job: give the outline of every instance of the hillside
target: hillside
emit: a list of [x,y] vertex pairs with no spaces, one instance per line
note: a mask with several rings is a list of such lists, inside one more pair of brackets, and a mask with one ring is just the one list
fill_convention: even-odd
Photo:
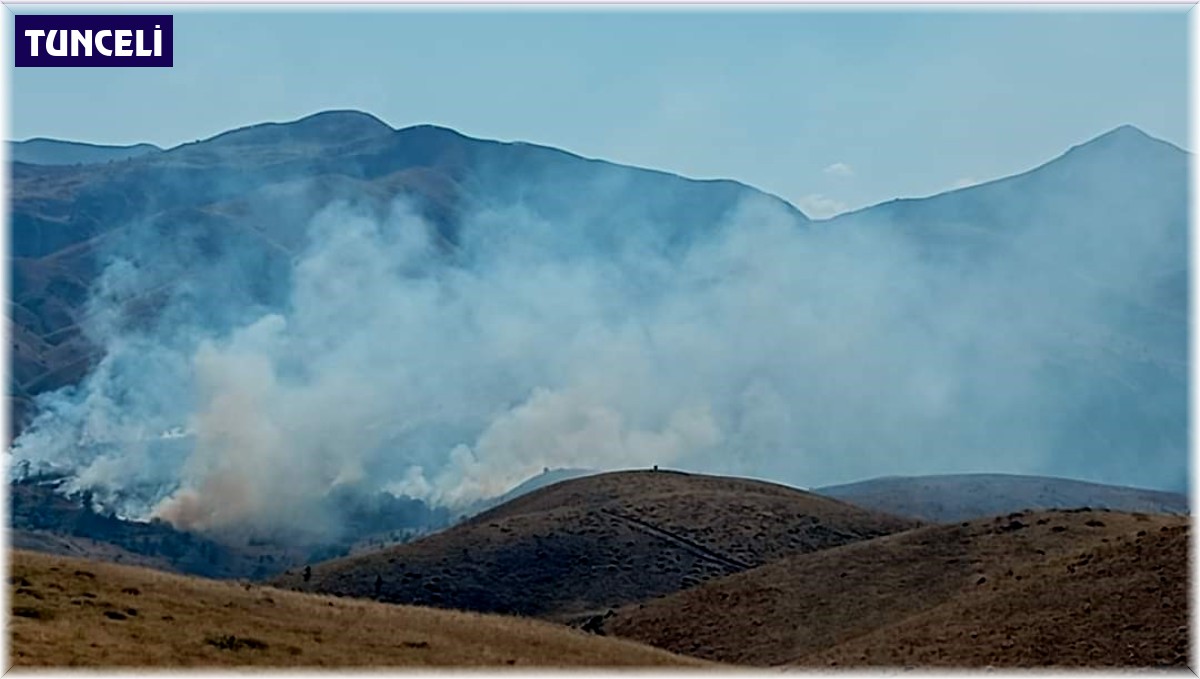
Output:
[[37,138],[21,141],[9,142],[9,159],[14,162],[44,165],[69,165],[116,162],[154,153],[161,153],[162,149],[152,144],[116,145],[101,145],[41,138]]
[[[927,290],[933,311],[928,321],[939,329],[927,341],[937,342],[977,326],[992,329],[964,347],[954,397],[962,403],[985,403],[994,398],[1007,404],[1001,421],[985,418],[947,421],[920,436],[905,455],[890,446],[888,456],[843,472],[843,478],[954,472],[973,467],[991,471],[1069,477],[1085,474],[1101,482],[1188,492],[1188,287],[1189,273],[1188,152],[1130,126],[1120,126],[1020,174],[928,197],[894,200],[819,223],[829,231],[865,229],[888,235],[945,275],[935,290]],[[1003,392],[1024,374],[1037,387],[1014,393]],[[918,467],[889,464],[919,454],[925,462]],[[1034,439],[1041,453],[1018,460]],[[1014,427],[1006,422],[1054,423],[1050,426]],[[953,440],[942,437],[966,429]]]
[[340,524],[336,539],[313,543],[296,543],[265,539],[247,539],[245,535],[193,532],[176,528],[164,520],[133,520],[94,510],[92,496],[88,492],[65,494],[60,487],[63,479],[31,477],[8,484],[12,543],[17,548],[89,559],[147,566],[204,577],[264,579],[307,561],[326,559],[401,540],[435,530],[449,524],[449,511],[429,508],[424,502],[383,493],[356,493],[351,486],[326,498],[320,511]]
[[625,471],[572,479],[534,491],[446,530],[411,543],[368,554],[313,565],[309,581],[295,568],[272,581],[281,587],[423,605],[579,621],[622,604],[671,593],[787,556],[819,550],[911,528],[918,523],[867,510],[779,485],[749,480],[658,471]]
[[[383,214],[396,199],[410,200],[416,212],[431,221],[448,252],[460,244],[463,215],[520,204],[526,218],[558,224],[568,248],[568,235],[597,248],[615,248],[624,239],[636,239],[659,248],[676,248],[714,229],[745,199],[759,199],[807,222],[805,216],[783,200],[730,180],[690,180],[676,175],[584,158],[550,147],[471,138],[449,129],[425,124],[396,130],[369,114],[356,111],[325,111],[295,121],[252,125],[162,151],[127,154],[111,163],[69,165],[12,163],[11,207],[13,274],[9,315],[15,341],[10,392],[15,432],[24,429],[36,394],[78,382],[102,355],[85,334],[88,291],[113,253],[128,255],[132,238],[162,261],[186,251],[185,270],[150,270],[151,278],[177,286],[181,279],[227,294],[230,306],[238,302],[272,305],[291,259],[304,248],[305,226],[317,211],[335,200],[351,201]],[[17,160],[45,147],[61,152],[104,148],[47,139],[16,144]],[[237,252],[237,271],[222,269],[218,278],[204,280],[196,270],[227,252]],[[585,195],[605,209],[584,209],[572,196]],[[156,287],[153,280],[135,292],[135,302],[150,296]],[[155,243],[156,232],[170,240]],[[145,316],[147,307],[131,311]]]
[[978,667],[985,666],[1185,666],[1188,656],[1188,523],[1186,518],[1096,511],[1053,511],[1040,513],[1020,513],[948,526],[934,526],[791,558],[666,597],[621,609],[603,625],[604,632],[702,658],[752,665],[845,665]]
[[[1054,228],[1084,244],[1122,223],[1141,222],[1164,239],[1179,239],[1180,209],[1185,207],[1188,154],[1176,146],[1150,136],[1135,127],[1126,124],[1080,144],[1026,172],[926,197],[900,198],[834,217],[826,223],[842,225],[855,224],[887,225],[909,233],[927,245],[930,253],[952,254],[965,251],[985,256],[991,248],[1009,246],[1019,232]],[[1140,168],[1135,175],[1118,172],[1121,163]]]
[[65,556],[92,561],[106,562],[145,567],[168,572],[179,572],[171,559],[164,556],[149,556],[127,550],[117,542],[106,539],[102,534],[96,539],[42,530],[10,529],[8,533],[11,549],[52,555]]
[[[703,181],[576,156],[558,149],[477,139],[430,124],[396,130],[365,112],[328,111],[291,122],[253,125],[169,150],[109,164],[72,166],[13,164],[12,421],[22,436],[13,449],[36,472],[58,472],[95,494],[96,511],[143,519],[156,515],[190,531],[220,531],[293,545],[345,540],[354,551],[437,527],[429,502],[460,504],[499,494],[543,467],[640,467],[658,463],[801,482],[984,468],[1185,490],[1187,470],[1187,153],[1129,128],[1118,128],[1021,175],[923,199],[891,202],[815,225],[780,199],[731,181]],[[395,492],[396,508],[414,522],[380,521],[372,498]],[[336,534],[355,512],[365,519],[346,536]],[[209,421],[228,405],[240,424]],[[723,568],[751,565],[735,555]]]
[[1066,509],[1084,507],[1117,511],[1163,514],[1188,514],[1188,498],[1182,494],[1085,482],[1070,479],[1004,474],[958,474],[946,475],[877,478],[849,484],[816,488],[813,492],[871,509],[936,523],[957,522],[1031,509]]
[[94,511],[86,498],[64,496],[58,492],[53,482],[23,481],[9,485],[10,529],[13,547],[66,556],[146,566],[207,577],[228,578],[263,578],[304,560],[313,550],[273,545],[268,543],[236,544],[215,540],[211,537],[178,530],[163,521],[132,521]]
[[10,659],[16,666],[158,667],[162,668],[251,666],[302,667],[465,666],[696,666],[700,662],[629,642],[593,636],[556,625],[529,620],[397,606],[303,594],[231,582],[217,582],[143,569],[16,551],[10,564],[9,591],[12,605]]

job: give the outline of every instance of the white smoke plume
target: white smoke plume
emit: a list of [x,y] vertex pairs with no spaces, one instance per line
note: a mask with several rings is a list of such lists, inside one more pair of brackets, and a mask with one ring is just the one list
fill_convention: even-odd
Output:
[[[1066,381],[1053,368],[1124,322],[1110,311],[1108,293],[1087,275],[1130,289],[1159,255],[1154,234],[1125,233],[1119,258],[1069,249],[1062,233],[1039,228],[977,267],[929,260],[904,236],[882,227],[802,225],[780,209],[750,202],[680,252],[667,252],[636,236],[655,226],[648,216],[620,246],[596,251],[576,242],[569,224],[543,222],[518,203],[463,215],[458,249],[447,253],[435,230],[400,200],[383,216],[352,202],[334,201],[301,227],[306,233],[275,306],[250,304],[215,286],[232,276],[229,261],[193,262],[193,276],[179,278],[159,323],[124,323],[118,309],[162,274],[143,257],[113,257],[95,292],[92,334],[107,356],[80,386],[39,398],[41,413],[14,445],[15,458],[70,469],[74,486],[93,488],[127,513],[159,516],[186,528],[312,538],[336,531],[319,501],[341,487],[384,489],[454,506],[501,493],[545,467],[625,468],[658,465],[759,476],[807,487],[895,473],[978,471],[1062,473],[1154,484],[1177,473],[1181,460],[1174,431],[1149,441],[1140,455],[1085,463],[1060,455],[1092,392],[1132,388],[1102,362]],[[1034,255],[1059,256],[1073,252],[1072,266],[1048,266]],[[142,255],[155,243],[133,239]]]

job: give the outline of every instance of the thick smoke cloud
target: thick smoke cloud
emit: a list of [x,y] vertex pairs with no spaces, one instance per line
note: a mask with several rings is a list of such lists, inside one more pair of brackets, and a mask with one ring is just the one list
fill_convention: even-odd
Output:
[[[270,279],[268,301],[244,296],[257,267],[232,248],[214,257],[171,245],[152,226],[137,226],[115,244],[93,295],[89,331],[107,356],[80,386],[39,398],[41,413],[14,446],[15,457],[71,470],[73,487],[95,489],[99,500],[132,515],[156,515],[188,528],[313,539],[336,532],[320,501],[343,488],[385,490],[455,507],[501,493],[547,466],[607,469],[656,465],[757,476],[808,487],[896,473],[991,471],[1070,474],[1110,481],[1170,485],[1187,459],[1176,430],[1149,441],[1140,455],[1083,461],[1061,453],[1086,416],[1090,394],[1137,388],[1104,346],[1084,356],[1086,347],[1127,329],[1128,320],[1112,309],[1110,288],[1135,289],[1146,271],[1160,266],[1159,235],[1151,230],[1123,232],[1121,247],[1083,252],[1054,228],[1030,228],[983,260],[937,260],[902,232],[868,224],[801,224],[777,206],[751,200],[680,250],[658,247],[649,216],[604,248],[592,248],[569,223],[543,220],[519,201],[479,208],[461,218],[454,250],[403,200],[380,212],[347,199],[329,203],[307,221],[286,226],[307,233],[284,275]],[[153,315],[130,316],[130,300],[148,289],[160,290]]]

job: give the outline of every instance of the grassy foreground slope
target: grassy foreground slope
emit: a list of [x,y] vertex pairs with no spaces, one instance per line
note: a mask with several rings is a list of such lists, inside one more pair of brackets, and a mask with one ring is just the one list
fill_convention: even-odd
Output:
[[1063,666],[1186,666],[1188,646],[1188,519],[1181,517],[1070,510],[1015,514],[948,526],[933,526],[783,560],[660,599],[624,608],[604,624],[605,632],[698,657],[750,665],[1012,667]]
[[540,621],[384,604],[291,592],[234,582],[207,580],[144,569],[15,550],[10,565],[11,638],[10,662],[18,666],[160,667],[277,666],[367,667],[376,666],[695,666],[703,663],[631,642],[599,637]]

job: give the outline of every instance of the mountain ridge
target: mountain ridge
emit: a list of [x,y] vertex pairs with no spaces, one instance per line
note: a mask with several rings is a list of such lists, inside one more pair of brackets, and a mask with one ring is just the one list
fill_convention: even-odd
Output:
[[[316,123],[353,121],[380,131],[378,135],[431,132],[449,135],[465,141],[484,142],[554,151],[576,159],[676,176],[695,182],[729,182],[758,191],[787,203],[802,213],[791,201],[754,186],[729,177],[699,178],[665,169],[619,163],[602,158],[585,155],[551,145],[521,140],[507,140],[471,135],[449,126],[430,122],[394,127],[375,114],[360,109],[337,108],[321,110],[292,119],[254,123],[233,128],[193,141],[162,147],[146,142],[123,145],[113,145],[40,136],[22,140],[10,140],[9,144],[25,144],[31,142],[45,142],[92,147],[118,149],[151,148],[163,154],[213,142],[224,142],[240,136],[288,128],[295,129],[310,127]],[[1124,123],[1068,147],[1064,151],[1028,169],[970,185],[918,196],[899,196],[880,201],[826,218],[808,218],[815,223],[825,223],[899,202],[919,201],[962,192],[1027,175],[1079,151],[1092,150],[1112,143],[1151,142],[1189,156],[1191,152],[1169,141],[1152,135],[1131,123]]]
[[895,475],[815,488],[811,492],[837,498],[862,507],[932,522],[944,523],[971,520],[1019,511],[1058,509],[1087,506],[1111,511],[1183,515],[1189,514],[1189,501],[1187,495],[1157,489],[1110,485],[1073,478],[996,473],[974,473],[969,474]]
[[122,161],[144,156],[161,154],[163,149],[155,145],[147,143],[140,143],[125,145],[113,145],[63,140],[43,137],[36,137],[18,141],[9,141],[7,146],[10,160],[14,163],[24,163],[32,165],[57,166],[67,166],[79,164],[93,164]]
[[[316,204],[297,210],[289,195],[318,201],[322,195],[337,196],[343,183],[380,209],[399,196],[411,198],[421,214],[437,227],[447,245],[456,242],[455,220],[465,210],[522,202],[542,212],[546,221],[572,215],[571,195],[584,191],[627,212],[650,211],[672,230],[658,236],[664,247],[692,232],[715,228],[746,196],[766,200],[803,222],[808,218],[783,199],[732,180],[693,180],[666,172],[584,158],[552,147],[477,139],[440,126],[418,125],[395,130],[366,112],[331,111],[306,116],[297,121],[246,126],[112,165],[33,165],[14,162],[11,210],[14,255],[13,316],[21,338],[10,393],[22,404],[38,393],[76,382],[85,371],[78,367],[87,350],[76,343],[83,302],[98,268],[97,251],[118,227],[156,214],[157,222],[194,223],[195,238],[222,241],[245,251],[276,250],[281,242],[298,248],[296,233],[265,233],[261,226],[287,212],[292,231],[300,231]],[[590,224],[587,235],[603,243],[617,237],[611,226],[623,220],[616,210],[585,215]],[[331,133],[347,124],[364,133],[346,141]],[[290,193],[257,192],[267,186],[284,186],[292,182]],[[20,405],[13,420],[19,430],[27,405]],[[285,142],[298,134],[299,145]],[[260,218],[243,217],[258,210]]]
[[1191,152],[1163,139],[1153,136],[1134,125],[1126,123],[1071,146],[1064,151],[1028,169],[972,184],[941,191],[926,195],[912,196],[899,196],[840,213],[830,217],[811,220],[815,223],[825,224],[842,219],[849,219],[867,212],[891,206],[945,197],[999,184],[1031,175],[1061,160],[1068,158],[1074,153],[1096,151],[1118,143],[1150,143],[1163,146],[1170,150],[1190,157]]
[[[316,113],[296,121],[245,126],[162,154],[100,168],[14,166],[13,214],[15,366],[11,397],[28,409],[38,393],[75,383],[86,373],[90,357],[80,326],[102,247],[119,238],[112,228],[151,216],[154,246],[194,248],[194,254],[232,252],[259,260],[248,266],[246,281],[268,289],[304,244],[303,225],[326,203],[349,194],[379,218],[397,198],[409,198],[437,231],[439,257],[458,246],[457,218],[478,210],[499,209],[502,218],[488,223],[488,235],[517,222],[540,227],[538,247],[558,256],[615,252],[629,244],[677,253],[719,229],[742,226],[737,210],[748,200],[770,199],[778,206],[791,206],[780,198],[728,180],[692,180],[668,173],[620,165],[533,143],[478,140],[437,125],[416,125],[396,130],[370,114],[345,110]],[[1108,422],[1137,421],[1142,440],[1129,443],[1131,451],[1165,466],[1167,453],[1137,448],[1146,440],[1165,449],[1176,444],[1175,389],[1187,356],[1179,352],[1177,313],[1146,323],[1134,315],[1180,309],[1186,287],[1186,260],[1169,248],[1161,249],[1164,292],[1125,285],[1145,276],[1116,281],[1104,266],[1076,272],[1081,246],[1109,256],[1126,252],[1095,226],[1112,223],[1115,235],[1134,232],[1127,225],[1148,221],[1169,245],[1186,233],[1180,154],[1133,128],[1117,128],[1022,175],[904,204],[919,208],[907,214],[890,214],[880,207],[830,220],[842,226],[861,214],[877,232],[891,225],[938,260],[964,261],[963,271],[973,277],[1015,245],[995,235],[1053,234],[1056,258],[1018,241],[1030,254],[1027,273],[1068,269],[1093,287],[1082,292],[1140,322],[1114,321],[1112,337],[1064,326],[1063,351],[1050,357],[1068,363],[1069,376],[1096,383],[1090,366],[1097,352],[1119,353],[1123,372],[1112,381],[1118,387],[1149,388],[1160,404],[1129,403],[1123,391],[1087,389],[1083,393],[1106,399],[1076,430],[1085,438],[1070,441],[1069,454],[1085,460],[1096,442],[1107,446]],[[223,279],[204,282],[231,295],[251,288]],[[1133,147],[1128,169],[1109,160],[1114,148]],[[1088,169],[1088,147],[1105,153],[1103,167]],[[1165,200],[1143,193],[1154,183],[1162,184]],[[851,478],[889,471],[884,468],[852,470]],[[789,211],[797,224],[810,223],[798,209]],[[1113,172],[1114,166],[1135,176],[1130,182]],[[991,191],[1000,183],[1011,189],[1007,195]],[[271,139],[302,139],[295,147]],[[1030,472],[1054,474],[1062,470],[1030,468]],[[1055,288],[1072,281],[1056,275]],[[223,139],[230,149],[212,147]]]

